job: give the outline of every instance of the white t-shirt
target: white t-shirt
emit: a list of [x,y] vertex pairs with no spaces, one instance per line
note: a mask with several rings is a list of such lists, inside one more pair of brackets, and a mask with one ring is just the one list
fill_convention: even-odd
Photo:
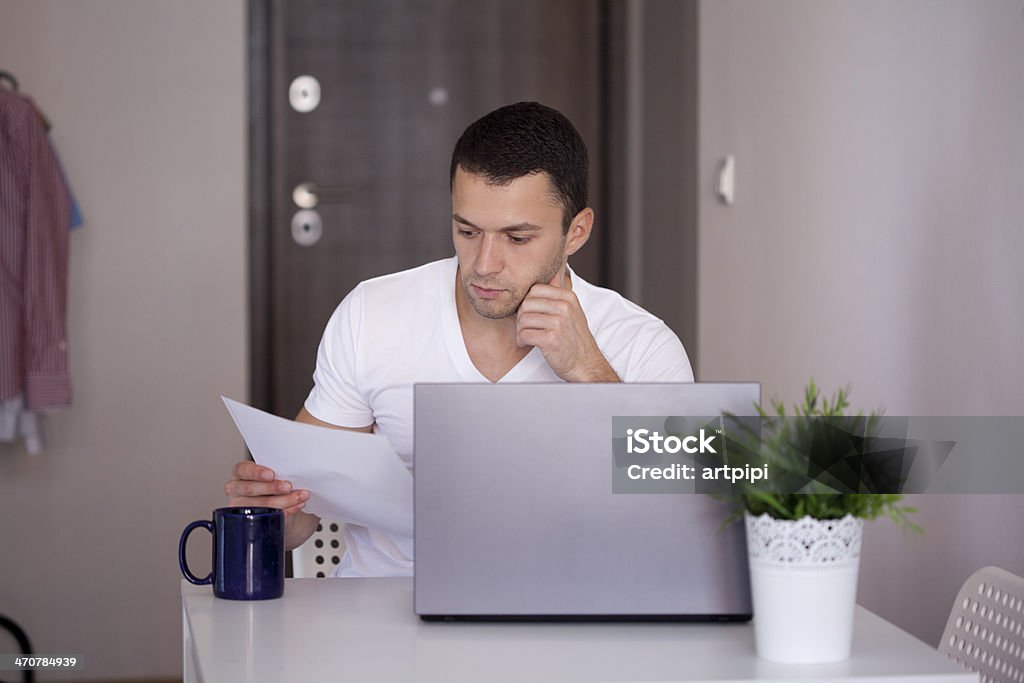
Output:
[[[361,427],[374,424],[374,431],[385,436],[411,471],[413,450],[413,387],[414,383],[488,382],[471,361],[462,336],[455,301],[457,261],[454,257],[360,283],[339,305],[328,322],[318,352],[314,381],[315,385],[304,405],[315,418],[340,426]],[[680,340],[663,322],[615,292],[589,284],[570,270],[571,283],[598,346],[623,382],[693,382],[692,368]],[[340,576],[412,576],[412,540],[347,523],[344,528],[346,555],[333,573]],[[498,382],[562,382],[551,369],[538,348],[533,349]]]

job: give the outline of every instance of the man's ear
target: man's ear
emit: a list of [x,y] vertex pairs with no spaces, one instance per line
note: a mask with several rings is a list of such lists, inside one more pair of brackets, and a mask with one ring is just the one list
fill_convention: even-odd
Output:
[[592,231],[594,219],[594,211],[588,207],[580,211],[571,221],[566,238],[565,255],[570,256],[579,250],[588,240]]

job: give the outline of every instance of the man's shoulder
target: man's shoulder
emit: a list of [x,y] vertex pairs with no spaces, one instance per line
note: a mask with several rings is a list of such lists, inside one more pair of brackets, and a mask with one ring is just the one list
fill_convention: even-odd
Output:
[[629,300],[616,291],[589,283],[581,278],[577,278],[578,285],[573,286],[593,331],[611,328],[621,329],[626,328],[635,329],[641,327],[656,329],[668,328],[662,320],[642,307]]
[[658,317],[614,291],[582,281],[577,293],[595,339],[611,365],[625,382],[693,382],[692,369],[684,347],[676,334]]
[[408,307],[414,308],[437,302],[444,290],[443,283],[449,271],[454,275],[453,259],[449,258],[428,263],[409,269],[379,276],[364,280],[355,287],[347,298],[358,299],[361,305],[377,309],[385,307],[390,309]]
[[452,267],[454,257],[438,260],[408,269],[371,278],[360,282],[357,288],[371,292],[386,291],[413,286],[425,286],[429,283],[439,283],[441,279]]
[[360,335],[379,340],[402,332],[407,337],[415,330],[423,331],[424,326],[433,327],[441,317],[439,313],[445,305],[446,281],[450,277],[454,281],[455,266],[454,259],[445,259],[405,270],[363,280],[340,302],[328,324],[328,331],[346,328]]

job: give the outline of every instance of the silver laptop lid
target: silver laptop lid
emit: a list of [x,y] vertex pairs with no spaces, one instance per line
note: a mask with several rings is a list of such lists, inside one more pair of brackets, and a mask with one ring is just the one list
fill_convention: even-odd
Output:
[[745,542],[741,523],[720,530],[728,509],[724,503],[699,494],[612,494],[612,416],[712,416],[725,411],[750,415],[752,403],[761,399],[759,383],[710,384],[421,384],[415,386],[415,610],[423,617],[475,616],[666,617],[701,619],[749,618],[751,612]]

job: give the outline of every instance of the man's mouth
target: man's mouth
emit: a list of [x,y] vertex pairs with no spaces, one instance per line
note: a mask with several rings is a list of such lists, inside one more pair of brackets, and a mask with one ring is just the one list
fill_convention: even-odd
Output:
[[499,289],[491,289],[470,284],[471,288],[478,297],[485,299],[493,299],[500,295],[505,290]]

